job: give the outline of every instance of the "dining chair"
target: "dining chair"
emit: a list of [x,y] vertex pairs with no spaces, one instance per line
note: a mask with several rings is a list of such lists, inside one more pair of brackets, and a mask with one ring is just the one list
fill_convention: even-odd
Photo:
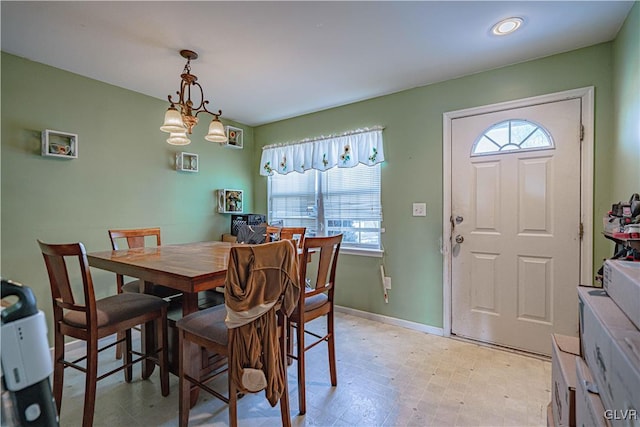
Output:
[[266,231],[265,242],[269,242],[275,240],[292,240],[296,241],[297,247],[302,248],[305,239],[306,227],[285,227],[267,226]]
[[[145,228],[141,229],[112,229],[107,231],[110,239],[113,250],[137,248],[141,248],[146,246],[146,238],[150,237],[155,241],[155,246],[161,246],[160,228]],[[124,277],[118,273],[116,277],[118,292],[128,292],[139,293],[141,288],[141,281],[138,279],[124,283]],[[174,289],[159,285],[153,285],[152,294],[164,298],[173,297],[181,293]],[[121,242],[126,242],[126,248],[120,246]]]
[[[147,237],[157,246],[161,246],[160,228],[155,227],[153,228],[129,229],[109,229],[108,233],[113,250],[139,248],[147,246]],[[143,281],[136,279],[124,283],[124,276],[120,274],[116,274],[117,292],[140,293],[144,285]],[[154,284],[151,289],[151,294],[162,298],[166,298],[176,304],[182,293],[174,289],[160,285]],[[122,344],[116,345],[116,359],[122,358]],[[120,333],[118,340],[123,339]],[[127,247],[121,247],[122,243]]]
[[280,231],[282,227],[276,226],[271,226],[267,225],[266,227],[265,242],[266,243],[279,240]]
[[[297,361],[299,411],[301,415],[306,413],[305,368],[305,352],[320,343],[324,342],[328,343],[328,355],[331,385],[337,386],[337,377],[335,351],[334,307],[335,277],[341,241],[342,241],[342,233],[334,236],[324,237],[309,237],[304,240],[300,259],[309,259],[312,252],[317,259],[317,269],[314,281],[313,277],[307,278],[307,271],[308,262],[299,262],[300,277],[299,282],[306,285],[304,291],[300,292],[297,307],[288,318],[288,357]],[[323,315],[327,315],[327,329],[325,334],[321,335],[305,328],[305,324]],[[293,329],[295,329],[296,347],[295,354],[293,350]],[[311,343],[307,344],[305,340],[305,334],[313,337]]]
[[[179,331],[180,358],[179,365],[179,426],[184,427],[188,425],[191,389],[198,386],[229,405],[229,425],[235,427],[238,423],[237,399],[239,393],[254,393],[264,390],[271,407],[280,402],[281,420],[283,426],[291,426],[285,357],[286,353],[286,318],[294,309],[298,299],[299,290],[296,248],[289,240],[259,245],[244,245],[231,248],[225,286],[225,304],[197,312],[184,317],[176,323]],[[199,346],[226,359],[205,378],[198,378],[202,363],[191,359],[193,346]],[[227,372],[227,388],[226,395],[208,386],[207,383]]]
[[[139,362],[152,362],[159,366],[162,396],[168,396],[169,390],[167,340],[167,302],[160,298],[151,295],[130,293],[122,293],[96,300],[92,278],[84,245],[80,243],[60,244],[47,244],[38,240],[47,270],[50,284],[53,303],[54,357],[53,392],[59,414],[63,391],[64,369],[70,367],[85,372],[85,384],[83,422],[83,427],[92,426],[96,399],[96,382],[121,370],[125,371],[125,381],[132,382],[132,365]],[[115,345],[120,341],[100,347],[98,339],[124,331],[125,351],[123,365],[110,371],[98,376],[98,353]],[[159,348],[146,350],[146,354],[132,350],[131,329],[136,325],[149,323],[155,322],[158,338]],[[71,361],[65,360],[65,337],[70,337],[86,342],[86,355]],[[78,263],[80,276],[82,283],[82,292],[73,290],[80,288],[71,285],[67,262],[75,259]]]

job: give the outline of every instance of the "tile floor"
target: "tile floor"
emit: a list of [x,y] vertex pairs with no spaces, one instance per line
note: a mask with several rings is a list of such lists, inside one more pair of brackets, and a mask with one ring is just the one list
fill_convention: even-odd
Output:
[[[296,372],[295,364],[290,367],[288,375],[292,423],[295,426],[546,426],[546,407],[550,400],[551,367],[549,361],[466,342],[435,336],[338,312],[336,319],[338,387],[330,387],[325,344],[317,346],[307,353],[307,415],[298,416]],[[141,380],[136,364],[133,383],[125,383],[121,372],[98,382],[95,426],[177,426],[178,380],[171,374],[171,394],[167,397],[161,397],[157,371],[149,380]],[[280,426],[279,406],[271,408],[262,393],[244,396],[239,402],[239,426]],[[84,374],[67,368],[61,414],[61,426],[80,426],[83,402]],[[198,405],[190,411],[190,426],[228,426],[227,406],[202,391]],[[112,350],[107,350],[101,360],[103,370],[115,361]],[[224,391],[226,379],[225,375],[218,382]],[[318,319],[313,327],[317,330],[324,328]]]

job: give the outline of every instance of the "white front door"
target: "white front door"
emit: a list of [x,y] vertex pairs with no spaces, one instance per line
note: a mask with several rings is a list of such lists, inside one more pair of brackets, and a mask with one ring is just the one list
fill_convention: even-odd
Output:
[[581,99],[566,100],[453,119],[451,126],[451,202],[452,224],[451,275],[451,331],[455,335],[532,352],[550,355],[550,333],[578,336],[578,318],[576,288],[580,279],[580,232]]

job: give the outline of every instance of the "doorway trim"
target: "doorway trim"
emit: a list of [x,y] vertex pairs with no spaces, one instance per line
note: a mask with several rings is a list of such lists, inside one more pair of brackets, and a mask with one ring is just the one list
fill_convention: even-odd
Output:
[[580,167],[581,173],[580,216],[584,231],[583,237],[580,243],[580,285],[592,286],[593,270],[593,202],[594,138],[594,86],[581,88],[476,107],[443,113],[443,221],[442,225],[443,283],[443,336],[451,336],[452,317],[452,259],[451,228],[450,219],[452,214],[451,210],[452,190],[451,168],[452,156],[452,120],[470,116],[577,98],[581,98],[581,119],[584,130],[581,151]]

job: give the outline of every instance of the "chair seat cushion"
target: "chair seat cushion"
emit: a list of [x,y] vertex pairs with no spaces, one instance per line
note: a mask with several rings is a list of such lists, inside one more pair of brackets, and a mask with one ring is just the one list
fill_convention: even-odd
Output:
[[[143,315],[147,313],[159,310],[164,306],[168,306],[168,303],[162,299],[152,295],[129,293],[123,293],[101,299],[96,301],[98,328],[104,327]],[[86,328],[86,318],[84,313],[75,311],[71,311],[64,315],[64,321],[71,326],[75,327]]]
[[184,317],[176,322],[176,326],[180,329],[210,341],[223,345],[227,345],[228,341],[228,329],[225,323],[226,313],[226,307],[223,305],[219,305],[193,313]]
[[[305,299],[305,312],[309,312],[322,306],[328,302],[328,297],[325,293],[321,293]],[[297,306],[291,315],[291,317],[297,317],[298,311]]]
[[[160,285],[153,285],[152,291],[152,295],[162,298],[166,298],[181,293],[181,292],[175,289],[168,287]],[[140,285],[141,280],[135,280],[126,283],[123,285],[122,290],[125,293],[139,293]]]

